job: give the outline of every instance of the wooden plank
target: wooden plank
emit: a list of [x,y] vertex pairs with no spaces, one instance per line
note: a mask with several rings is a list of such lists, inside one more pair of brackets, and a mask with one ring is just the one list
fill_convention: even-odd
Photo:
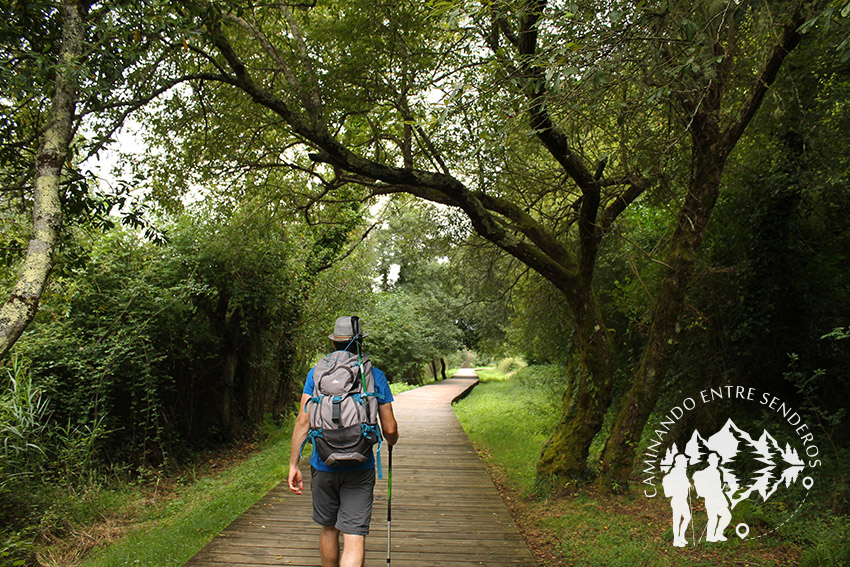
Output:
[[[510,567],[530,567],[536,564],[478,456],[454,415],[450,403],[475,385],[477,377],[457,377],[395,396],[394,406],[401,436],[393,458],[393,491],[392,556],[394,564],[406,567],[431,567],[435,565]],[[291,495],[284,481],[249,509],[185,564],[189,567],[220,567],[282,565],[293,567],[320,567],[318,544],[320,528],[313,523],[308,478],[303,496]],[[386,523],[387,483],[379,480],[376,487],[372,526],[367,542],[367,567],[386,565],[387,527]]]

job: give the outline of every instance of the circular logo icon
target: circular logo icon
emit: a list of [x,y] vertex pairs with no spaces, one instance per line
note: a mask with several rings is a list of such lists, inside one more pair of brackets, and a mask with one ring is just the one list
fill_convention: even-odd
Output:
[[[815,471],[822,465],[814,435],[801,414],[789,403],[767,392],[761,392],[751,387],[726,385],[701,391],[696,395],[685,398],[666,413],[655,428],[642,458],[644,493],[649,498],[664,496],[673,511],[673,546],[716,544],[735,536],[741,539],[759,538],[776,531],[793,518],[805,501],[815,481]],[[682,426],[687,415],[699,409],[714,417],[721,416],[719,428],[689,430]],[[744,428],[737,425],[733,416],[748,416],[746,423],[759,423]],[[783,518],[779,521],[763,522],[765,515]]]

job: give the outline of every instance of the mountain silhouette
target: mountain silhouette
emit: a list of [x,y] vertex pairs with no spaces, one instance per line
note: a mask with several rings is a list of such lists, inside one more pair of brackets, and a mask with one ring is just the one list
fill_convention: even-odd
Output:
[[[713,452],[719,456],[719,468],[723,475],[724,491],[732,508],[755,493],[759,494],[764,501],[768,500],[782,483],[788,487],[797,480],[804,464],[797,451],[788,442],[783,449],[776,440],[765,428],[757,439],[738,426],[729,418],[717,432],[706,438],[696,429],[685,445],[682,453],[689,457],[688,466],[691,471],[699,470],[695,467],[706,461],[708,455]],[[680,451],[674,442],[667,450],[659,463],[661,472],[667,472],[672,468],[675,457]],[[784,465],[784,469],[779,473],[778,469]]]
[[705,458],[711,450],[706,441],[700,434],[698,430],[695,430],[690,439],[685,446],[684,452],[689,458],[689,464],[694,465],[705,461]]

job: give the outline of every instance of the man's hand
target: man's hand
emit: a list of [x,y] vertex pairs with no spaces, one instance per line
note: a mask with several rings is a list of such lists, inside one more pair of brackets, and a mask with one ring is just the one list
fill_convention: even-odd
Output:
[[289,474],[288,479],[289,487],[292,492],[299,495],[303,495],[303,477],[300,468],[296,466],[290,466]]

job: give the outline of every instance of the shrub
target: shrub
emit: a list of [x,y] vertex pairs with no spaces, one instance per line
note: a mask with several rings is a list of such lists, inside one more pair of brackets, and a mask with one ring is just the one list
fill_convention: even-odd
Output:
[[559,406],[562,397],[568,381],[568,368],[560,364],[539,364],[525,367],[518,371],[516,377],[519,383],[526,389],[535,392],[538,396],[547,398],[554,401],[555,405]]
[[0,434],[3,438],[0,466],[0,487],[8,485],[21,477],[34,475],[40,472],[45,461],[45,451],[42,446],[46,440],[47,432],[48,404],[40,389],[34,385],[25,366],[19,356],[14,356],[10,365],[6,369],[6,383],[0,399]]
[[297,359],[293,340],[305,291],[303,252],[285,226],[276,226],[271,220],[235,218],[225,225],[200,217],[180,219],[170,226],[168,246],[157,246],[122,228],[94,237],[81,235],[70,245],[77,260],[61,267],[36,319],[15,347],[31,361],[33,379],[50,399],[54,421],[64,427],[64,451],[84,457],[98,448],[109,453],[103,460],[157,466],[192,449],[253,434],[268,413],[281,413],[293,398],[292,369]]
[[497,364],[495,369],[509,377],[527,366],[526,364],[522,359],[514,357],[511,357],[500,360]]
[[813,543],[803,552],[798,567],[837,567],[850,565],[850,519],[843,517],[838,517],[825,514],[815,524],[819,529],[811,531],[810,536],[806,538]]

